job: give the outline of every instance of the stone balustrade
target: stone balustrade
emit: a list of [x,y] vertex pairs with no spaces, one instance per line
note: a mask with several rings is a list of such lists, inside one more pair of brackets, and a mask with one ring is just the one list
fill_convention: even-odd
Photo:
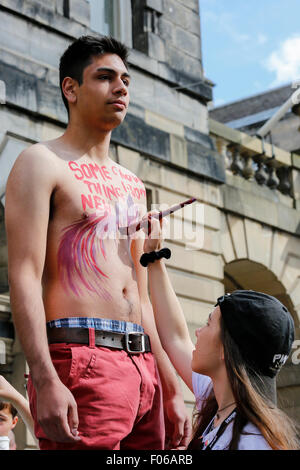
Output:
[[300,156],[292,154],[277,147],[273,146],[269,143],[260,139],[230,128],[214,120],[210,120],[210,134],[218,151],[224,158],[226,172],[234,175],[238,175],[244,179],[252,181],[261,186],[266,186],[272,190],[276,190],[284,195],[294,199],[293,207],[299,208],[299,185],[300,175],[299,166]]

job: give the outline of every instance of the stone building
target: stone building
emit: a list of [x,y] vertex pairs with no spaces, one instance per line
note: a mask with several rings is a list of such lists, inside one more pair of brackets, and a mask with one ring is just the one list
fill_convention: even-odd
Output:
[[[255,95],[212,109],[209,114],[211,118],[228,126],[254,136],[264,123],[270,119],[299,87],[299,83],[295,82],[266,92]],[[272,127],[272,142],[277,146],[290,152],[300,154],[300,133],[299,104],[295,105]],[[268,135],[265,140],[270,140]]]
[[[0,93],[0,343],[0,371],[24,394],[24,373],[28,372],[24,357],[14,330],[10,312],[6,240],[4,224],[5,188],[7,176],[16,158],[23,149],[32,143],[58,137],[67,125],[67,115],[60,96],[58,76],[58,63],[61,54],[74,39],[85,34],[111,34],[125,42],[130,47],[131,103],[125,122],[112,134],[111,157],[138,175],[146,185],[149,204],[172,204],[194,196],[204,213],[198,218],[186,209],[170,218],[170,234],[176,234],[182,220],[184,224],[183,236],[170,236],[166,244],[174,253],[167,264],[172,282],[185,313],[191,333],[205,321],[217,297],[238,287],[258,290],[275,295],[289,308],[295,321],[297,335],[299,339],[300,293],[300,216],[299,211],[300,189],[300,157],[283,148],[275,147],[275,159],[268,144],[263,155],[260,140],[209,117],[207,103],[212,100],[212,84],[203,74],[198,0],[13,0],[0,0]],[[283,408],[300,422],[300,354],[298,348],[279,374],[278,391]],[[16,432],[18,448],[30,448],[35,445],[21,422]],[[194,404],[193,396],[182,383],[187,406],[191,412]]]

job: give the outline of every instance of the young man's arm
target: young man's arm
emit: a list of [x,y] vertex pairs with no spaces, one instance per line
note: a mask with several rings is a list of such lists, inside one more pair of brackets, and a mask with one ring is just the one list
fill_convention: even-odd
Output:
[[77,406],[72,393],[61,383],[51,360],[47,340],[41,281],[44,267],[51,194],[54,190],[56,183],[56,170],[55,163],[52,158],[39,143],[22,152],[18,158],[10,174],[7,185],[5,214],[8,248],[8,266],[11,304],[14,323],[26,357],[37,396],[37,417],[44,431],[49,438],[59,442],[70,442],[79,438],[72,435],[71,430],[77,429],[78,423]]
[[164,401],[164,407],[166,422],[166,439],[169,448],[184,448],[188,445],[191,432],[191,427],[190,422],[184,402],[181,389],[175,372],[164,349],[162,347],[155,323],[152,306],[148,294],[147,269],[141,266],[139,259],[143,252],[144,239],[137,239],[132,242],[132,256],[135,266],[140,297],[142,310],[142,321],[145,331],[150,337],[152,350],[156,359],[162,384]]

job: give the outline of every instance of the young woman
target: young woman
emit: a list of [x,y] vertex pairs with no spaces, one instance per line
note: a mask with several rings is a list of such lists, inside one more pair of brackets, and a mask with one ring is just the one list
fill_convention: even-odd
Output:
[[161,249],[162,238],[161,223],[151,218],[151,235],[145,240],[144,249],[149,278],[149,287],[157,325],[162,344],[177,371],[190,389],[194,392],[198,411],[194,428],[194,434],[188,449],[218,450],[299,449],[299,444],[294,423],[276,406],[276,387],[275,376],[289,355],[294,337],[294,324],[291,316],[285,307],[274,297],[259,292],[239,290],[219,298],[204,327],[196,330],[197,343],[195,347],[190,337],[184,315],[169,279],[163,260],[148,254]]

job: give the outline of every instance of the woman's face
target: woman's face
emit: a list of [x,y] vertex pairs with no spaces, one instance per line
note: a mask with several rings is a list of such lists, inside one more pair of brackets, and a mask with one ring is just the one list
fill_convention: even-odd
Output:
[[8,436],[10,431],[16,426],[18,419],[17,415],[14,419],[10,411],[7,407],[3,407],[0,411],[0,436]]
[[198,328],[195,332],[197,339],[193,354],[191,366],[193,371],[205,375],[212,376],[218,371],[221,366],[224,366],[224,352],[221,340],[221,330],[220,325],[221,313],[218,305],[209,316],[207,324],[201,328]]

